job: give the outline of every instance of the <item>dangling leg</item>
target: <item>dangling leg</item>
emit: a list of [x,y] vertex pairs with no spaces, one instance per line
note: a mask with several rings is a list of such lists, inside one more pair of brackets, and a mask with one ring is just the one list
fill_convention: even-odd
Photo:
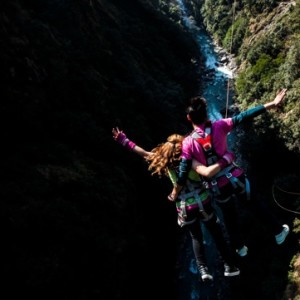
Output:
[[[245,245],[244,244],[244,240],[240,231],[239,216],[236,205],[234,196],[233,195],[230,199],[225,202],[217,202],[217,203],[220,208],[222,212],[223,217],[226,229],[229,235],[231,245],[236,249],[239,255],[244,257],[247,253],[247,249]],[[246,250],[244,251],[246,252],[241,252],[242,249]]]
[[222,257],[224,261],[225,265],[225,270],[224,275],[227,276],[235,276],[240,274],[240,270],[236,267],[235,266],[235,262],[233,248],[232,250],[231,246],[225,239],[222,228],[220,222],[215,213],[214,213],[212,217],[208,220],[203,222],[206,227],[212,236],[215,242],[216,246]]
[[251,185],[251,197],[250,201],[245,201],[252,211],[254,215],[259,217],[262,223],[264,223],[271,231],[275,238],[276,243],[280,245],[284,242],[289,232],[289,227],[286,223],[282,225],[271,211],[267,205],[266,199],[260,193],[259,195],[257,188],[253,182]]
[[191,236],[192,241],[193,251],[195,256],[197,267],[199,271],[202,281],[208,281],[213,280],[213,279],[212,275],[208,272],[208,270],[205,257],[205,251],[203,241],[203,236],[199,220],[198,220],[186,226]]

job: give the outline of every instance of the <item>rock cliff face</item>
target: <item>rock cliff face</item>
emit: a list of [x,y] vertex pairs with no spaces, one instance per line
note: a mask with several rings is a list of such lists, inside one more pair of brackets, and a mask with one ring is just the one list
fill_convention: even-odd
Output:
[[184,101],[197,87],[195,66],[191,62],[192,58],[198,60],[198,50],[190,37],[146,1],[91,0],[87,1],[34,1],[12,0],[1,4],[1,96],[0,112],[2,156],[0,160],[1,174],[1,207],[2,249],[5,253],[2,270],[9,295],[41,299],[128,299],[140,297],[139,289],[145,290],[142,299],[155,299],[159,292],[172,290],[174,258],[176,220],[174,208],[165,200],[169,183],[151,177],[145,164],[113,142],[110,131],[113,126],[121,126],[133,140],[150,149],[172,132],[182,130],[183,118],[181,111]]

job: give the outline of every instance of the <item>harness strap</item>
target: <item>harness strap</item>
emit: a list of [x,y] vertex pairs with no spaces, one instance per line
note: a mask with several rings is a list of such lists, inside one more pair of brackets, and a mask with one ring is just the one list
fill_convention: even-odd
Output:
[[[237,178],[233,176],[232,177],[232,173],[225,173],[226,177],[227,177],[235,190],[237,187],[238,186],[242,188],[244,191],[245,187],[245,184]],[[215,179],[211,181],[211,185],[212,189],[215,194],[216,195],[220,195],[220,191],[218,185],[218,183],[216,179]]]
[[193,223],[198,219],[196,218],[195,218],[190,221],[186,221],[179,216],[177,220],[178,225],[182,227],[186,225],[192,224]]
[[186,201],[182,200],[180,202],[181,213],[182,217],[187,217],[186,209],[185,202]]
[[246,190],[247,200],[250,200],[251,195],[250,190],[250,183],[247,177],[245,177],[246,186]]
[[[245,174],[245,183],[244,183],[240,180],[238,178],[234,177],[230,171],[234,166],[235,165],[231,165],[224,169],[214,176],[214,178],[211,182],[211,188],[215,195],[220,195],[220,191],[216,179],[224,175],[227,177],[234,188],[237,188],[237,186],[241,187],[246,193],[247,197],[247,200],[250,200],[250,183],[248,179]],[[221,202],[225,202],[230,199],[229,198],[224,200]]]
[[205,125],[204,132],[203,134],[198,133],[197,131],[193,131],[191,135],[192,138],[194,139],[201,145],[206,157],[207,164],[208,166],[212,165],[217,162],[218,158],[218,156],[214,150],[213,148],[212,139],[212,124],[210,120],[208,120]]
[[185,201],[189,198],[194,197],[198,205],[200,213],[203,215],[204,219],[205,220],[209,220],[210,216],[205,212],[202,201],[201,202],[200,192],[203,190],[200,188],[195,188],[193,184],[192,184],[190,180],[189,179],[186,183],[187,188],[191,191],[187,193],[179,193],[181,194],[177,197],[180,199],[180,205],[182,218],[187,216],[186,209]]
[[[220,188],[219,190],[217,179],[220,177],[225,175],[235,190],[238,187],[242,188],[242,190],[246,192],[247,200],[250,200],[250,185],[249,181],[245,175],[245,184],[240,180],[232,175],[231,171],[237,166],[233,163],[228,166],[219,172],[214,176],[210,182],[211,184],[211,190],[213,195],[217,196],[221,195]],[[205,125],[204,135],[200,135],[197,131],[192,132],[191,137],[197,141],[202,147],[206,156],[207,164],[208,166],[212,165],[217,162],[218,156],[215,152],[213,148],[211,135],[212,131],[212,126],[211,121],[207,121]],[[207,181],[204,184],[206,188],[210,186]],[[231,198],[229,197],[222,201],[223,202],[227,201]]]
[[212,190],[214,195],[220,195],[220,191],[218,185],[217,180],[212,180],[211,183],[211,190]]
[[192,137],[198,141],[202,146],[205,152],[207,152],[211,150],[212,149],[211,136],[211,122],[209,121],[207,121],[204,132],[204,136],[201,136],[198,132],[194,131],[192,134]]
[[200,197],[199,193],[195,193],[194,196],[197,203],[199,207],[199,211],[202,215],[204,219],[203,220],[203,221],[207,221],[211,219],[213,215],[213,213],[209,215],[208,215],[203,206],[203,204]]
[[233,164],[233,163],[231,164],[222,170],[218,172],[215,176],[213,176],[214,179],[222,176],[225,175],[229,174],[231,170],[235,167],[237,166]]
[[[199,195],[198,195],[194,197],[199,207],[199,211],[202,215],[204,217],[203,221],[207,221],[210,220],[213,215],[213,213],[209,215],[207,213],[204,209],[202,202],[200,199]],[[180,217],[184,218],[187,217],[185,202],[184,200],[181,200],[180,203],[181,212]],[[195,221],[193,218],[193,220],[189,222],[185,221],[184,220],[185,224],[190,224],[194,222]]]
[[[249,202],[251,198],[250,187],[250,183],[247,177],[245,177],[245,186],[246,198]],[[226,203],[229,199],[230,201],[231,196],[228,197],[228,198],[220,200],[216,199],[217,202],[222,203]]]
[[199,210],[200,212],[204,211],[203,205],[201,199],[199,195],[199,191],[200,193],[201,189],[194,189],[194,187],[190,181],[187,181],[187,187],[191,190],[193,191],[193,195],[199,207]]

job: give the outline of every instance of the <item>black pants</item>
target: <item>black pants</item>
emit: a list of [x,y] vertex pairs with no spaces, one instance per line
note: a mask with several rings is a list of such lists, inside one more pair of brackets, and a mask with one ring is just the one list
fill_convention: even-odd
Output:
[[204,211],[211,211],[209,220],[205,220],[199,211],[195,210],[194,214],[198,214],[196,221],[192,223],[185,226],[189,232],[192,240],[193,251],[195,256],[197,265],[198,267],[203,264],[206,264],[204,244],[203,243],[203,235],[199,220],[203,223],[213,238],[215,242],[216,246],[222,257],[225,263],[232,265],[234,264],[234,254],[233,250],[228,243],[225,238],[223,232],[220,222],[210,204],[209,206],[209,210],[207,206]]
[[245,200],[245,195],[240,195],[237,200],[241,202],[243,208],[250,210],[255,217],[256,217],[268,228],[272,235],[277,235],[283,230],[281,222],[279,222],[277,217],[273,213],[267,204],[267,201],[261,193],[259,193],[254,180],[251,183],[250,200]]
[[219,202],[217,203],[220,208],[222,212],[223,218],[224,223],[229,236],[231,245],[234,249],[238,249],[242,248],[245,244],[245,242],[240,230],[241,226],[240,225],[239,219],[239,215],[234,197],[233,195],[230,199],[225,202]]
[[[251,199],[247,200],[247,196],[245,192],[243,193],[235,194],[233,190],[231,191],[232,195],[226,202],[220,202],[216,198],[216,203],[220,208],[222,212],[225,225],[230,238],[231,243],[236,249],[240,249],[245,244],[244,239],[240,231],[240,214],[237,208],[236,201],[239,201],[240,206],[251,211],[254,216],[259,218],[262,223],[266,225],[274,236],[278,234],[282,231],[282,225],[273,214],[267,206],[266,201],[262,199],[261,195],[257,195],[257,190],[255,185],[251,183],[250,192],[250,198]],[[224,188],[224,193],[227,197],[231,189],[229,184],[226,191]],[[240,179],[245,183],[246,176],[244,174]]]

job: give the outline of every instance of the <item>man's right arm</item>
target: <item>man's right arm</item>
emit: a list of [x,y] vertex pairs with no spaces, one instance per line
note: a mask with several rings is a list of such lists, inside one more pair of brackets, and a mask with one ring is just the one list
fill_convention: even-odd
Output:
[[275,108],[281,105],[283,101],[286,94],[287,89],[282,89],[276,96],[273,101],[271,101],[263,105],[260,105],[242,112],[236,116],[235,115],[232,119],[233,125],[236,126],[243,122],[247,120],[252,119],[263,113],[264,113],[268,110]]

